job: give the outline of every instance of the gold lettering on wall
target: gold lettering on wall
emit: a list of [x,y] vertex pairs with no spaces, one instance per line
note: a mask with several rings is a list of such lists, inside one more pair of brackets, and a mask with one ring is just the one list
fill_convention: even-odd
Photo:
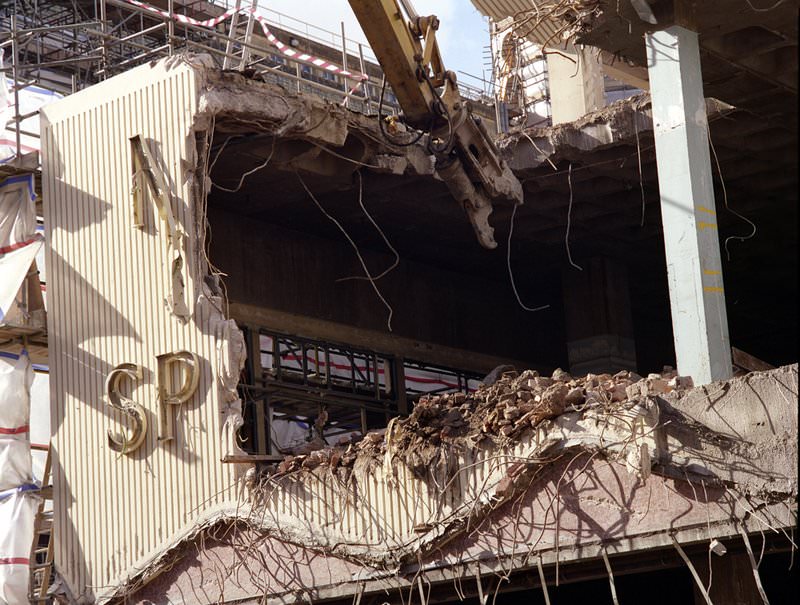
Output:
[[130,435],[119,432],[115,433],[108,429],[108,443],[110,448],[115,451],[128,454],[133,452],[141,446],[145,439],[147,428],[147,416],[143,407],[124,395],[120,390],[122,380],[127,379],[133,382],[141,380],[143,376],[143,367],[130,363],[124,363],[115,367],[109,374],[106,380],[105,387],[106,395],[111,406],[128,416],[132,425]]
[[160,416],[159,441],[166,441],[174,438],[174,424],[177,411],[172,411],[171,406],[176,408],[190,399],[198,389],[200,373],[198,356],[185,350],[158,356],[158,391]]

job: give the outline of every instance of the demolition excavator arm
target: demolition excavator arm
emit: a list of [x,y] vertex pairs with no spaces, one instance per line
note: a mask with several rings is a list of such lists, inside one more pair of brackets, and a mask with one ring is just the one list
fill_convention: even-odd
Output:
[[524,202],[521,184],[499,154],[489,134],[472,112],[469,101],[462,98],[454,72],[445,70],[436,38],[439,21],[436,16],[418,16],[408,0],[348,0],[378,60],[403,112],[401,119],[406,125],[428,134],[429,148],[436,158],[436,170],[455,199],[464,207],[481,245],[489,249],[497,247],[488,218],[493,209],[493,201],[504,199],[516,204]]

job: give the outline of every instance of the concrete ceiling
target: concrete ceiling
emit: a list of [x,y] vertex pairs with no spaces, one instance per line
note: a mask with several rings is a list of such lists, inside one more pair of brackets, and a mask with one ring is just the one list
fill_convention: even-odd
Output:
[[[712,116],[710,135],[722,169],[714,176],[732,345],[774,364],[797,360],[797,5],[796,1],[728,0],[691,3],[695,11],[687,17],[699,33],[705,93],[734,107]],[[625,261],[631,273],[633,308],[637,342],[653,342],[639,366],[655,368],[669,361],[673,353],[652,126],[646,99],[618,103],[571,125],[527,132],[509,137],[500,144],[525,188],[525,205],[518,209],[511,248],[516,281],[523,299],[530,304],[561,303],[561,274],[573,269],[567,259],[566,226],[570,217],[569,247],[576,265],[599,254]],[[512,207],[497,205],[491,219],[500,248],[489,252],[478,245],[466,218],[442,183],[429,174],[397,175],[362,167],[364,204],[403,257],[463,273],[488,277],[510,292],[506,246]],[[343,236],[310,200],[293,171],[295,167],[323,206],[343,223],[358,244],[384,251],[386,245],[358,206],[358,183],[353,162],[342,158],[325,176],[277,161],[252,176],[239,196],[215,190],[209,202],[268,222],[338,240]],[[576,42],[595,46],[626,65],[646,66],[644,33],[673,23],[676,19],[673,2],[649,1],[657,25],[642,22],[629,1],[600,0],[598,10],[582,28]],[[236,185],[229,175],[257,166],[270,151],[273,139],[255,132],[232,147],[237,152],[222,155],[212,177],[221,184]],[[372,124],[337,153],[370,164],[368,149],[381,137]],[[278,140],[288,145],[286,155],[301,153],[303,143]],[[495,18],[502,17],[502,2],[492,2]],[[518,10],[517,1],[506,2],[509,16]],[[756,10],[763,4],[775,7],[771,10]]]
[[[625,262],[631,270],[637,338],[661,343],[641,365],[656,368],[669,361],[672,346],[654,145],[647,97],[620,102],[571,125],[529,131],[527,136],[511,136],[500,144],[525,189],[525,203],[516,214],[512,248],[513,267],[521,295],[530,304],[561,303],[561,272],[571,270],[566,253],[566,224],[571,200],[570,252],[577,265],[594,256],[609,256]],[[725,181],[715,177],[721,241],[728,240],[729,258],[722,256],[733,345],[775,364],[796,359],[797,150],[791,133],[781,123],[712,103],[711,135]],[[385,252],[384,242],[358,205],[357,163],[373,164],[376,133],[363,132],[332,153],[323,176],[294,160],[315,146],[299,139],[278,138],[273,151],[273,136],[255,132],[230,142],[211,173],[216,184],[235,189],[239,175],[274,155],[269,165],[249,176],[239,194],[213,189],[209,204],[290,229],[342,241],[342,234],[308,197],[294,168],[328,213],[339,219],[359,245]],[[465,215],[433,175],[397,175],[362,167],[364,205],[403,257],[462,273],[465,279],[478,275],[492,279],[510,293],[506,251],[512,207],[497,205],[491,219],[500,247],[492,252],[479,247]],[[745,240],[735,239],[753,232],[749,220],[758,227],[754,236]],[[225,120],[218,120],[218,128],[225,130]]]

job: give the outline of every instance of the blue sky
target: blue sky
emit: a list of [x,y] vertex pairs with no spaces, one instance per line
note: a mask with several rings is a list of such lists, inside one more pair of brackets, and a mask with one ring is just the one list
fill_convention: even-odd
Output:
[[[479,76],[483,75],[484,63],[484,49],[489,43],[487,22],[468,0],[412,0],[414,6],[419,14],[435,14],[441,19],[441,26],[437,35],[446,67],[456,72],[460,71]],[[340,23],[344,21],[347,38],[367,43],[347,0],[260,0],[259,6],[305,21],[313,25],[338,33],[341,27]],[[479,87],[479,83],[458,73],[460,80],[467,84]]]

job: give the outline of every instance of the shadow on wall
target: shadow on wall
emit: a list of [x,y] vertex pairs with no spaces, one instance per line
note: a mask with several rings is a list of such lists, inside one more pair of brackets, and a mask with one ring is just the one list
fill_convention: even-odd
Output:
[[[169,280],[166,227],[152,202],[145,206],[145,229],[134,228],[130,177],[117,184],[106,174],[97,185],[97,195],[71,185],[66,181],[81,178],[64,172],[88,169],[81,166],[66,166],[58,149],[44,156],[45,216],[48,234],[48,282],[51,385],[51,429],[55,442],[52,450],[55,499],[55,525],[57,570],[90,594],[102,590],[97,579],[127,570],[152,540],[165,540],[161,527],[142,529],[135,520],[122,517],[136,510],[138,499],[161,501],[171,497],[159,489],[166,475],[199,473],[199,442],[221,437],[208,434],[207,420],[217,409],[200,415],[197,411],[214,398],[213,364],[209,358],[198,355],[200,378],[198,391],[176,413],[175,438],[166,444],[158,440],[159,418],[157,355],[174,352],[164,346],[197,351],[201,336],[213,336],[211,320],[216,312],[209,304],[195,305],[204,283],[199,277],[204,271],[192,238],[194,220],[186,203],[177,195],[173,196],[176,220],[189,235],[183,256],[196,291],[187,290],[186,297],[193,312],[189,330],[176,316],[163,311]],[[124,380],[125,394],[145,408],[148,428],[143,446],[127,455],[110,451],[107,432],[130,432],[130,420],[108,404],[104,383],[113,369],[120,363],[133,363],[143,366],[143,378],[132,387]],[[91,163],[97,152],[90,139],[83,162]],[[158,146],[151,143],[159,163],[166,168]],[[97,538],[105,532],[117,532],[116,539]],[[87,552],[93,548],[94,561],[87,561]],[[109,158],[113,162],[126,162],[124,158]],[[180,461],[179,472],[170,468]],[[181,190],[170,180],[172,191]],[[89,538],[95,546],[82,543]],[[205,463],[218,464],[215,458]]]
[[230,602],[246,598],[260,598],[265,595],[292,594],[311,601],[318,589],[337,584],[373,570],[330,554],[314,552],[303,546],[284,542],[266,532],[249,529],[244,523],[222,522],[206,529],[195,541],[182,545],[164,565],[164,572],[128,597],[126,602],[142,604],[168,602],[193,603],[213,603]]

